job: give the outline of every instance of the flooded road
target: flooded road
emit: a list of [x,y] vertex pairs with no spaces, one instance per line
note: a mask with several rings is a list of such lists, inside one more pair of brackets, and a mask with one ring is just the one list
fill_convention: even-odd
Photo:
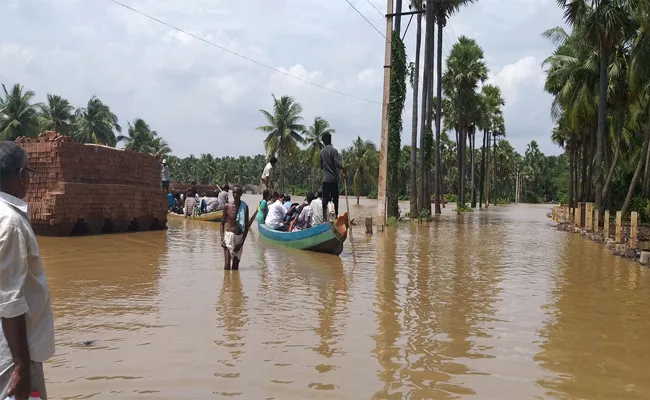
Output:
[[[349,240],[341,257],[292,250],[268,244],[254,229],[246,243],[240,271],[224,271],[217,224],[170,220],[168,231],[75,238],[39,238],[51,289],[57,339],[57,354],[45,369],[52,398],[179,399],[235,398],[248,399],[446,399],[469,397],[483,399],[645,399],[650,397],[650,373],[646,368],[650,355],[650,271],[610,254],[604,247],[576,235],[554,230],[545,215],[549,208],[520,205],[456,216],[448,205],[443,216],[431,224],[404,223],[382,235],[365,236],[361,225],[354,229],[354,257]],[[357,221],[376,212],[375,202],[369,201],[351,210]],[[248,196],[249,206],[258,199]]]

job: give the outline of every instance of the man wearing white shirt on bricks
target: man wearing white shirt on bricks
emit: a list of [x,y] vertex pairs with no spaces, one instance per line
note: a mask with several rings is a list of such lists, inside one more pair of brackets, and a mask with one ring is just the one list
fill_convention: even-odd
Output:
[[22,200],[26,196],[33,170],[29,168],[27,155],[16,142],[0,142],[0,315],[3,333],[0,337],[0,400],[12,395],[18,400],[28,399],[31,392],[40,392],[41,399],[47,399],[43,367],[43,363],[53,356],[55,350],[53,319],[50,303],[49,291],[37,241],[28,218],[28,204]]

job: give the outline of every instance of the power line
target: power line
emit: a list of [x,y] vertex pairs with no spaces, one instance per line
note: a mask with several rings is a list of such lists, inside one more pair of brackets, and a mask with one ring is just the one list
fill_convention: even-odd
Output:
[[366,0],[377,12],[382,18],[385,18],[384,14],[378,9],[377,8],[371,0]]
[[[366,18],[364,14],[359,11],[349,0],[344,0],[366,21],[366,22],[386,40],[388,40],[384,34],[373,24]],[[110,0],[113,1],[115,0]]]
[[273,71],[291,78],[327,91],[358,100],[380,105],[383,103],[368,99],[342,92],[296,76],[253,59],[238,53],[187,31],[170,24],[157,18],[129,6],[117,0],[107,0],[113,3],[168,27],[172,29],[190,36],[200,41],[243,59]]

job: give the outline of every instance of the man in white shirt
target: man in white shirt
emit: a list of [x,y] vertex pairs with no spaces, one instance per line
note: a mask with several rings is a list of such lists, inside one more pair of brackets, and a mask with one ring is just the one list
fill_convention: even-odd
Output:
[[274,167],[277,162],[277,158],[272,156],[264,169],[261,177],[260,186],[261,191],[268,190],[273,191],[272,173]]
[[273,198],[279,198],[268,206],[268,211],[267,216],[265,221],[265,225],[270,229],[281,231],[287,231],[288,229],[287,225],[284,222],[284,218],[286,214],[286,209],[283,204],[283,197],[282,199],[276,191],[273,195]]
[[314,226],[323,223],[323,208],[322,197],[323,195],[322,190],[319,190],[316,195],[316,199],[311,202],[311,226]]
[[0,142],[0,315],[3,333],[0,337],[0,400],[12,396],[19,400],[28,399],[31,392],[40,392],[41,399],[47,399],[43,367],[43,363],[53,356],[55,349],[53,319],[50,303],[49,291],[37,241],[28,218],[28,204],[21,200],[26,196],[33,170],[29,168],[27,156],[20,146],[12,142]]

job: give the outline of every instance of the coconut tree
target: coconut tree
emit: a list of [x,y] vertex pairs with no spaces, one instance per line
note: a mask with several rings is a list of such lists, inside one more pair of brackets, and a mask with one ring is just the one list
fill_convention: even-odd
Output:
[[102,144],[110,146],[115,146],[117,142],[114,131],[121,132],[121,126],[119,125],[117,116],[112,112],[108,106],[94,95],[88,102],[86,107],[78,109],[75,114],[76,124],[74,138],[81,143],[89,143]]
[[[449,17],[456,13],[460,8],[474,2],[476,0],[433,0],[432,4],[435,8],[435,18],[438,25],[437,50],[437,56],[436,65],[437,77],[436,98],[442,98],[442,64],[443,34],[444,28]],[[436,117],[435,126],[436,127],[435,140],[436,147],[435,154],[435,165],[441,165],[440,143],[441,128],[442,102],[438,102],[435,113]],[[440,185],[442,180],[441,169],[436,166],[435,177],[435,191],[437,194],[435,200],[435,214],[441,214],[440,201]]]
[[68,100],[58,95],[48,94],[47,97],[47,103],[39,105],[40,116],[43,121],[42,128],[46,130],[52,130],[56,133],[67,135],[71,133],[75,110]]
[[141,118],[136,118],[133,123],[128,122],[128,136],[120,135],[116,137],[117,143],[124,142],[125,144],[125,149],[140,152],[149,152],[153,150],[153,145],[154,139],[157,135],[157,132],[151,130],[149,125]]
[[446,97],[450,99],[456,111],[458,120],[456,124],[458,137],[459,183],[459,203],[464,206],[465,198],[465,186],[464,182],[467,135],[471,127],[471,117],[479,100],[476,90],[480,82],[484,82],[487,78],[488,70],[484,58],[483,51],[475,40],[462,35],[450,52],[446,65],[446,70],[443,77],[443,87]]
[[256,128],[268,134],[264,141],[265,147],[268,157],[277,153],[280,172],[280,190],[284,191],[284,167],[289,158],[298,152],[298,144],[304,144],[304,139],[301,134],[306,130],[304,125],[301,124],[303,107],[290,96],[282,96],[279,100],[273,95],[273,111],[259,110],[267,119],[268,125],[264,125]]
[[558,5],[564,9],[565,20],[573,29],[580,38],[598,52],[599,58],[598,113],[593,175],[595,194],[595,208],[602,211],[603,157],[605,138],[607,111],[608,70],[610,56],[625,37],[635,30],[634,22],[629,13],[624,0],[557,0]]
[[[415,60],[411,76],[411,83],[413,94],[412,117],[412,129],[410,161],[410,179],[409,183],[410,187],[409,195],[410,205],[410,215],[418,215],[418,197],[417,174],[417,154],[418,132],[418,111],[419,89],[420,58],[422,35],[422,14],[417,14],[416,25],[416,39]],[[423,0],[411,0],[410,8],[420,11],[423,11]]]
[[149,153],[159,159],[161,159],[171,154],[171,149],[168,143],[159,136],[155,136],[153,139],[151,149],[150,147]]
[[[502,108],[505,104],[504,100],[501,96],[501,91],[497,85],[487,84],[482,86],[478,107],[480,111],[477,121],[478,126],[483,132],[483,146],[481,159],[480,186],[480,198],[479,203],[483,203],[484,188],[490,185],[485,185],[485,182],[489,182],[489,160],[490,136],[497,130],[500,125],[503,125],[503,117]],[[486,195],[486,207],[489,207],[489,202]]]
[[[320,117],[315,117],[313,125],[309,126],[304,133],[304,142],[307,147],[306,149],[310,164],[313,165],[315,170],[319,165],[320,161],[320,152],[324,145],[322,139],[323,134],[327,133],[331,134],[336,132],[330,127],[329,122]],[[314,171],[313,176],[314,174],[315,185],[317,185],[316,177],[317,173]]]
[[33,91],[29,90],[25,91],[22,85],[16,84],[8,91],[3,83],[2,87],[4,95],[0,94],[0,135],[3,140],[13,140],[20,136],[36,136],[38,133],[38,120],[37,105],[30,103],[35,95]]
[[349,156],[349,169],[354,175],[353,182],[358,205],[361,193],[366,183],[375,184],[377,174],[379,159],[379,155],[376,147],[374,143],[370,141],[365,141],[358,137],[353,143]]

